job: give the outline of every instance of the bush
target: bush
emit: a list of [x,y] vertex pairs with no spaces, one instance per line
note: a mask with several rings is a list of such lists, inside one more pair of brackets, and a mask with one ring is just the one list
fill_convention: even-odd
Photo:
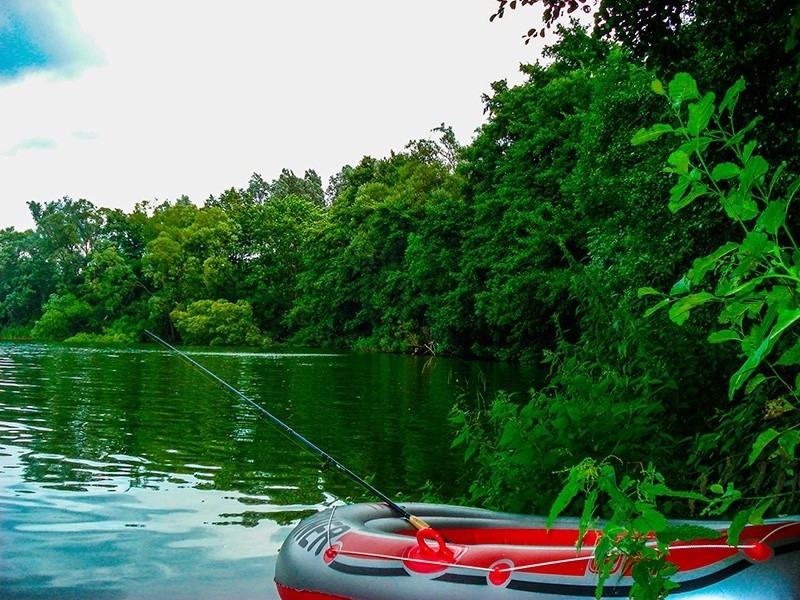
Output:
[[185,311],[176,308],[170,315],[181,337],[185,343],[193,345],[234,346],[257,346],[270,343],[269,339],[262,335],[253,322],[253,313],[250,304],[242,300],[234,304],[225,300],[214,301],[206,299],[191,303]]
[[85,328],[93,314],[91,306],[86,302],[77,298],[74,294],[69,293],[62,295],[53,294],[44,306],[44,312],[41,318],[34,325],[31,335],[34,339],[48,341],[62,341]]

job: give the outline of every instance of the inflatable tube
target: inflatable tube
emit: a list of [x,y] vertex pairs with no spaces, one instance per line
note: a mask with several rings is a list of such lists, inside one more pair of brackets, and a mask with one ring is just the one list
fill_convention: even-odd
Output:
[[[356,504],[328,509],[302,521],[285,540],[277,559],[275,581],[282,600],[519,600],[594,599],[597,577],[592,555],[597,532],[586,533],[581,551],[577,551],[578,522],[574,519],[559,519],[548,532],[544,518],[499,513],[478,509],[428,504],[409,504],[404,507],[432,527],[417,533],[386,504]],[[669,595],[681,599],[781,599],[800,598],[800,517],[745,527],[738,547],[727,546],[725,538],[674,543],[670,546],[669,559],[679,568],[672,578],[680,587]],[[628,597],[632,581],[628,574],[616,572],[605,586],[603,598]],[[725,532],[729,522],[695,522]]]

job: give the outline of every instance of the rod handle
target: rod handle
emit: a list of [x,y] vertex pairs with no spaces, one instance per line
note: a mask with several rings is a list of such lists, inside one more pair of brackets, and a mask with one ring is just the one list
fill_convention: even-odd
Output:
[[424,520],[418,517],[410,514],[407,520],[412,526],[418,530],[426,529],[430,527]]

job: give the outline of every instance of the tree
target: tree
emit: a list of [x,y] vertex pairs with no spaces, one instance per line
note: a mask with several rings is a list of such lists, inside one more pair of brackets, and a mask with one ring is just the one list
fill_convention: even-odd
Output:
[[28,202],[35,224],[36,250],[46,262],[53,266],[52,272],[56,289],[70,289],[80,280],[80,272],[85,266],[89,254],[95,246],[104,219],[91,202],[82,199],[75,201],[67,197],[60,200],[44,203]]
[[472,214],[464,239],[461,286],[467,288],[462,295],[473,297],[477,319],[475,351],[483,355],[532,359],[553,342],[556,333],[552,316],[560,314],[568,327],[573,327],[575,304],[570,298],[574,266],[586,257],[587,230],[591,225],[562,190],[562,184],[574,168],[580,153],[580,134],[585,111],[590,102],[591,84],[586,65],[574,69],[557,61],[551,68],[535,66],[525,68],[529,78],[525,84],[510,88],[502,81],[493,85],[493,95],[485,100],[489,118],[470,147],[466,149],[460,171],[466,181],[465,195]]
[[[560,27],[579,7],[586,12],[595,11],[594,35],[620,44],[659,75],[665,77],[681,71],[692,72],[701,85],[710,88],[724,88],[739,77],[744,77],[747,84],[761,90],[760,94],[743,98],[739,113],[743,119],[752,119],[759,115],[764,118],[766,133],[774,142],[769,149],[777,157],[792,157],[800,111],[800,46],[795,42],[800,24],[800,9],[794,0],[668,0],[519,0],[497,0],[498,6],[491,19],[504,16],[506,9],[538,5],[543,8],[544,27],[529,29],[525,39],[545,34],[546,29]],[[795,159],[787,158],[792,165]]]
[[43,314],[33,327],[32,334],[33,339],[52,341],[62,341],[75,334],[85,330],[93,313],[92,308],[87,302],[79,299],[72,293],[68,293],[61,295],[53,294],[43,307]]
[[142,262],[144,276],[152,292],[149,298],[151,319],[167,332],[171,327],[170,314],[176,307],[207,298],[235,300],[238,292],[234,260],[236,252],[238,232],[236,227],[219,207],[213,206],[200,209],[183,198],[173,205],[167,204],[158,207],[152,218],[156,226],[157,236],[147,243]]
[[439,160],[432,145],[412,142],[404,152],[379,160],[365,156],[356,167],[344,169],[338,183],[338,192],[319,227],[312,231],[304,268],[299,278],[299,295],[290,313],[290,323],[297,329],[296,340],[305,343],[367,347],[388,350],[409,350],[431,344],[430,333],[433,327],[429,310],[430,289],[419,289],[410,275],[408,248],[412,238],[419,248],[420,238],[414,236],[425,219],[429,208],[457,195],[454,176],[449,167]]
[[188,305],[186,310],[176,309],[171,313],[171,317],[184,342],[191,345],[232,346],[257,346],[266,342],[253,322],[253,313],[249,304],[244,301],[233,303],[223,300],[199,300]]
[[276,199],[285,198],[289,196],[296,196],[320,207],[325,205],[321,179],[313,169],[306,170],[302,178],[295,175],[291,170],[283,169],[279,177],[270,184],[269,189],[270,199]]
[[291,194],[286,196],[274,196],[265,204],[255,207],[247,213],[253,227],[253,235],[248,241],[248,250],[246,258],[238,266],[241,295],[249,299],[253,307],[255,321],[261,329],[275,339],[286,339],[290,333],[286,318],[297,296],[297,281],[305,263],[305,258],[311,233],[324,216],[318,203],[296,195]]
[[55,290],[56,284],[53,264],[46,261],[42,253],[37,251],[36,244],[38,238],[33,231],[18,232],[9,228],[0,230],[0,329],[12,327],[29,327],[41,316],[43,304]]

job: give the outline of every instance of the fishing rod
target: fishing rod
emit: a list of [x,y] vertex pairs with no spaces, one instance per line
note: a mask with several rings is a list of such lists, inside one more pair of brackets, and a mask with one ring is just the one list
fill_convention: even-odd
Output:
[[237,396],[270,420],[276,426],[291,437],[322,458],[325,464],[330,465],[366,489],[389,506],[411,525],[419,530],[429,528],[428,524],[420,518],[411,514],[379,490],[303,436],[286,424],[264,408],[189,356],[150,331],[145,329],[146,334],[172,351],[223,387]]

